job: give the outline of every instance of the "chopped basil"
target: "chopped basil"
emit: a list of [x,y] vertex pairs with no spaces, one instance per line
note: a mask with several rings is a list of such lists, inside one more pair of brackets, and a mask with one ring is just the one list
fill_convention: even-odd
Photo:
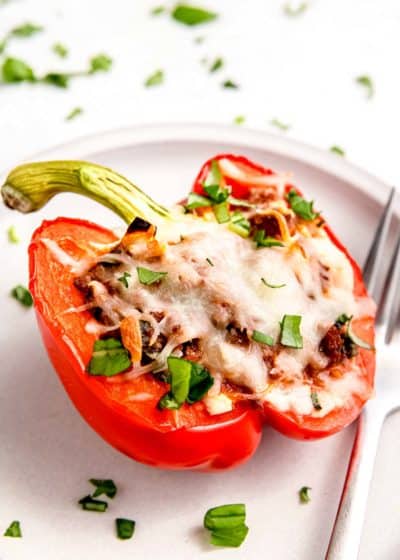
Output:
[[174,410],[179,409],[181,405],[178,403],[170,392],[169,392],[162,396],[158,403],[158,407],[161,409],[165,409]]
[[307,221],[311,221],[318,217],[319,213],[314,212],[313,207],[313,201],[307,201],[302,197],[294,190],[290,190],[287,195],[287,199],[291,208],[298,216]]
[[283,131],[286,131],[290,129],[290,125],[288,124],[283,123],[283,122],[276,118],[270,120],[270,124],[275,127]]
[[110,498],[114,498],[117,492],[117,487],[112,479],[95,479],[93,478],[88,481],[96,487],[96,489],[93,494],[93,497],[97,497],[104,494]]
[[154,16],[159,15],[165,12],[166,10],[166,8],[165,7],[160,5],[161,6],[157,6],[151,9],[150,14]]
[[302,14],[307,10],[308,6],[307,2],[303,2],[294,7],[289,3],[287,3],[283,6],[283,10],[286,15],[290,17],[296,17]]
[[252,334],[252,338],[254,341],[265,345],[272,346],[274,345],[274,341],[272,337],[264,333],[257,330],[254,330]]
[[211,544],[216,546],[239,547],[245,539],[248,533],[248,528],[245,523],[246,519],[245,504],[230,504],[212,508],[207,511],[204,518],[204,527],[211,532]]
[[158,405],[162,409],[178,409],[185,402],[192,404],[200,400],[207,392],[213,384],[214,380],[206,368],[195,362],[174,356],[169,356],[167,360],[169,376],[169,380],[171,387],[170,391],[161,398]]
[[214,382],[213,378],[210,374],[208,370],[201,365],[191,361],[191,371],[189,393],[186,400],[190,404],[197,402],[205,395],[212,386]]
[[17,232],[16,228],[13,225],[8,228],[7,233],[8,240],[10,243],[17,244],[19,243],[20,239]]
[[94,344],[92,356],[86,370],[92,375],[112,376],[122,372],[131,366],[131,362],[128,351],[123,346],[119,340],[114,338],[110,338],[102,340],[96,340]]
[[361,75],[356,78],[356,82],[365,88],[367,93],[367,98],[372,98],[374,94],[374,85],[372,80],[370,76],[366,75]]
[[116,518],[116,526],[117,534],[118,538],[124,540],[132,538],[135,528],[135,521],[129,519],[123,518]]
[[314,409],[318,411],[322,409],[322,407],[319,401],[318,393],[314,391],[311,391],[311,399]]
[[218,16],[218,14],[201,8],[183,4],[177,4],[172,12],[172,17],[177,21],[181,23],[189,26],[193,26],[201,24],[215,20]]
[[262,283],[268,287],[271,288],[276,289],[281,288],[286,286],[286,284],[272,284],[268,282],[268,281],[263,278],[261,278]]
[[205,182],[203,187],[206,192],[209,196],[212,201],[212,203],[217,204],[222,203],[228,200],[229,194],[229,190],[226,188],[221,189],[219,185],[218,184],[214,184],[207,186]]
[[89,72],[87,73],[92,74],[101,71],[106,72],[110,70],[112,66],[113,61],[107,54],[101,53],[91,58],[89,63],[90,65]]
[[12,289],[11,292],[11,296],[19,302],[24,306],[27,307],[31,307],[33,304],[33,299],[28,289],[21,285],[18,285]]
[[16,538],[22,538],[22,533],[19,521],[15,520],[16,521],[12,521],[12,522],[6,530],[3,535],[4,536]]
[[163,70],[157,70],[146,79],[144,83],[145,87],[151,87],[161,85],[164,81],[164,74]]
[[222,87],[226,89],[239,89],[239,85],[233,81],[229,79],[227,80],[226,80],[222,83]]
[[309,490],[311,490],[311,487],[303,486],[299,491],[299,496],[300,502],[304,504],[309,502],[310,501]]
[[78,502],[81,505],[83,510],[100,512],[104,512],[106,511],[108,506],[107,502],[100,500],[96,500],[91,497],[93,496],[88,495],[84,497]]
[[[212,160],[210,166],[210,167],[203,185],[204,187],[217,186],[217,191],[218,191],[222,176],[220,169],[219,164],[217,160]],[[223,200],[216,200],[217,202],[221,202]]]
[[235,125],[240,125],[244,124],[245,120],[246,120],[245,116],[241,115],[239,115],[235,117],[233,121]]
[[67,88],[69,85],[69,81],[71,76],[72,75],[68,73],[52,72],[47,74],[39,81],[49,84],[62,88]]
[[162,280],[167,276],[168,272],[154,271],[150,270],[143,267],[136,267],[138,278],[141,283],[145,285],[151,285],[154,283],[160,282]]
[[191,210],[197,208],[203,207],[207,207],[211,205],[211,203],[210,199],[204,196],[191,192],[188,196],[188,200],[186,205],[185,206],[186,209]]
[[214,267],[214,265],[211,259],[207,257],[206,260],[211,267]]
[[213,73],[217,71],[223,67],[224,63],[222,58],[220,57],[219,57],[215,59],[210,68],[210,72]]
[[53,52],[59,56],[61,58],[65,58],[68,56],[69,52],[68,48],[64,45],[60,43],[55,43],[52,47]]
[[75,107],[75,108],[71,110],[69,114],[66,116],[65,120],[69,121],[75,119],[75,118],[83,113],[83,109],[80,107]]
[[344,150],[339,146],[335,145],[334,145],[330,147],[330,151],[335,154],[343,157],[346,155]]
[[299,349],[303,348],[303,341],[300,329],[300,326],[302,317],[297,315],[284,315],[281,324],[281,334],[280,341],[283,346]]
[[131,274],[130,273],[125,271],[122,276],[118,278],[118,281],[122,283],[126,289],[127,288],[129,287],[128,279],[131,278]]
[[[245,218],[241,212],[236,211],[232,214],[229,226],[228,226],[230,230],[245,238],[249,237],[250,231],[250,222]],[[229,201],[230,203],[230,198]]]
[[281,247],[285,245],[280,241],[276,239],[269,236],[265,236],[265,231],[263,230],[257,230],[253,237],[254,242],[255,240],[256,246],[257,248],[266,247],[276,247],[274,246]]
[[33,82],[38,81],[32,69],[28,64],[21,60],[11,57],[7,57],[4,61],[2,65],[2,78],[4,82],[11,83],[16,83],[26,81]]
[[352,317],[344,313],[343,314],[342,314],[336,319],[335,324],[337,326],[343,326],[347,324],[347,323],[351,321]]
[[17,37],[24,38],[31,37],[31,36],[40,32],[43,31],[43,27],[29,22],[28,22],[16,27],[11,30],[10,35]]
[[182,405],[188,397],[190,385],[190,380],[192,369],[192,362],[173,356],[169,356],[167,360],[170,377],[171,393],[178,404]]
[[218,223],[225,223],[230,221],[230,214],[228,205],[226,201],[221,203],[213,205],[213,211]]

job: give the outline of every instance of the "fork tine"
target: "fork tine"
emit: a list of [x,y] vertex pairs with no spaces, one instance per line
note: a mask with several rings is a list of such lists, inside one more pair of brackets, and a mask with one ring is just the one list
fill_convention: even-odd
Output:
[[391,341],[396,325],[399,312],[400,296],[399,281],[400,283],[400,234],[399,234],[395,249],[391,261],[384,286],[377,319],[377,323],[380,328],[379,334],[383,342],[387,344]]
[[364,278],[366,284],[372,297],[377,299],[377,283],[383,261],[384,251],[390,224],[393,212],[394,200],[394,196],[396,191],[395,187],[392,187],[385,208],[383,212],[371,246],[363,268]]

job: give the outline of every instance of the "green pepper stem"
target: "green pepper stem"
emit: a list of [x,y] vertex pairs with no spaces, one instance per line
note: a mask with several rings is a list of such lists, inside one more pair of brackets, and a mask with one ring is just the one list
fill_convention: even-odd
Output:
[[52,161],[23,164],[11,171],[2,187],[1,192],[5,205],[24,213],[34,212],[40,209],[56,194],[66,192],[71,192],[84,195],[102,204],[118,214],[124,220],[129,224],[136,217],[140,217],[155,225],[173,218],[168,210],[154,201],[137,187],[121,175],[108,168],[92,163],[80,161]]

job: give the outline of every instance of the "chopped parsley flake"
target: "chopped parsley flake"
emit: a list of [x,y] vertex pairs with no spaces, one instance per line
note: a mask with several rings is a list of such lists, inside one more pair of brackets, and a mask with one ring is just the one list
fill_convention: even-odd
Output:
[[374,85],[371,77],[367,75],[362,75],[360,76],[359,76],[355,79],[358,84],[365,88],[367,94],[367,98],[369,99],[373,97],[374,93]]
[[310,500],[309,492],[311,489],[311,487],[303,486],[299,491],[299,499],[301,503],[305,504],[311,501]]
[[31,307],[33,304],[33,299],[28,289],[21,285],[17,285],[17,286],[13,288],[10,295],[25,307]]
[[241,125],[244,124],[245,120],[246,120],[245,116],[241,115],[239,115],[234,118],[233,123],[237,125]]
[[164,74],[163,70],[157,70],[146,79],[144,83],[145,87],[152,87],[160,85],[164,82]]
[[17,538],[22,538],[22,533],[19,521],[16,520],[11,523],[4,533],[3,536]]
[[161,6],[157,6],[151,9],[150,14],[154,16],[160,15],[164,13],[166,10],[166,8],[164,6],[160,5]]
[[10,35],[15,36],[13,37],[27,38],[32,36],[42,31],[43,31],[43,27],[29,22],[28,22],[16,27],[11,30]]
[[239,85],[235,82],[229,79],[227,79],[222,83],[222,87],[226,89],[239,89]]
[[283,123],[283,122],[276,118],[270,120],[270,124],[275,127],[283,131],[287,131],[290,129],[290,125],[288,124]]
[[65,119],[65,120],[69,121],[75,119],[75,118],[83,113],[83,109],[80,107],[76,107],[69,112]]
[[162,280],[167,276],[168,272],[154,271],[150,270],[143,267],[136,267],[139,282],[145,285],[151,285],[154,283],[160,282]]
[[290,17],[295,17],[299,16],[304,13],[307,9],[309,5],[305,2],[299,4],[295,7],[291,5],[293,4],[287,3],[283,5],[283,10],[286,15]]
[[307,201],[302,197],[294,190],[292,190],[287,194],[287,199],[291,208],[298,216],[307,221],[312,221],[320,215],[313,211],[313,201]]
[[118,281],[122,283],[126,289],[127,287],[128,289],[129,285],[128,279],[131,278],[131,274],[130,273],[125,271],[122,276],[118,278]]
[[32,69],[28,64],[21,60],[13,57],[9,57],[4,60],[2,67],[2,78],[4,82],[9,83],[16,83],[25,81],[32,82],[38,81]]
[[90,59],[90,63],[89,74],[92,74],[100,71],[105,72],[109,71],[111,69],[113,61],[108,55],[102,53],[95,56]]
[[211,259],[207,257],[206,260],[211,267],[214,267],[215,266]]
[[61,58],[65,58],[68,56],[69,52],[68,48],[64,45],[60,43],[55,43],[52,47],[52,51]]
[[135,521],[129,519],[123,518],[118,518],[114,521],[116,521],[116,526],[117,534],[118,538],[124,540],[132,538],[135,528]]
[[217,71],[223,67],[224,63],[222,58],[220,57],[219,57],[215,59],[210,68],[210,72],[213,73]]
[[93,494],[93,497],[97,497],[104,494],[110,498],[114,498],[117,492],[117,487],[112,479],[95,479],[93,478],[88,481],[96,487],[96,489]]
[[340,146],[334,145],[330,147],[330,151],[335,154],[341,156],[345,157],[345,152]]
[[189,26],[193,26],[213,21],[218,17],[218,14],[201,8],[188,5],[184,4],[177,4],[172,12],[172,17],[178,22]]
[[92,496],[88,495],[84,497],[78,502],[81,505],[83,510],[89,511],[104,512],[106,511],[108,506],[107,502],[100,500],[93,499]]

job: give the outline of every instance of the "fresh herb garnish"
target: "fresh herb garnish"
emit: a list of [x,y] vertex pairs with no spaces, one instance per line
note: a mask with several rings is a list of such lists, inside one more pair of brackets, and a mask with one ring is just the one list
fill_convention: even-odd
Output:
[[160,15],[164,13],[166,10],[166,8],[164,6],[160,5],[161,6],[156,6],[151,9],[150,14],[154,16]]
[[252,334],[252,340],[255,340],[254,341],[265,345],[272,346],[274,345],[274,341],[272,337],[264,333],[257,330],[254,330]]
[[168,272],[154,271],[150,270],[143,267],[136,267],[139,282],[145,285],[151,285],[154,283],[160,282],[162,280],[167,276]]
[[78,502],[81,505],[83,510],[100,512],[104,512],[107,510],[108,504],[107,502],[100,500],[93,499],[92,496],[88,495],[84,497]]
[[343,312],[335,321],[335,325],[339,327],[342,326],[343,326],[350,322],[352,318],[353,317],[348,315],[344,313]]
[[68,48],[64,45],[61,43],[55,43],[52,47],[52,51],[56,54],[61,58],[65,58],[68,56],[69,52]]
[[222,83],[222,87],[228,89],[239,89],[239,85],[235,82],[229,79],[227,79]]
[[197,208],[203,207],[207,207],[211,205],[211,200],[208,198],[199,194],[191,192],[188,196],[187,205],[186,203],[185,207],[187,210],[191,210]]
[[7,233],[8,240],[10,243],[17,244],[19,243],[20,239],[17,232],[16,228],[13,225],[8,228]]
[[113,61],[107,54],[101,53],[90,59],[90,65],[88,73],[91,74],[101,71],[106,72],[110,70],[112,66]]
[[[210,166],[210,167],[205,180],[203,184],[204,187],[209,187],[213,186],[217,188],[218,193],[222,177],[218,161],[216,160],[212,160]],[[219,199],[215,199],[216,202],[221,202],[224,200]]]
[[198,363],[174,356],[169,356],[167,360],[169,376],[169,380],[171,387],[170,391],[161,398],[158,406],[162,409],[178,409],[185,402],[192,404],[201,399],[213,384],[213,379],[208,370]]
[[[244,216],[241,212],[235,211],[232,215],[230,220],[229,229],[242,237],[247,238],[250,233],[250,223]],[[232,199],[229,199],[230,204]]]
[[18,285],[12,289],[11,292],[11,296],[19,302],[24,306],[27,307],[31,307],[33,304],[33,299],[28,289],[21,285]]
[[126,289],[127,288],[129,287],[128,279],[131,278],[131,274],[130,273],[125,271],[122,276],[118,278],[118,281],[122,283]]
[[71,77],[71,74],[67,73],[56,72],[52,72],[47,74],[39,81],[49,84],[62,88],[67,88],[69,85],[69,81]]
[[211,267],[214,267],[214,265],[211,259],[207,257],[206,260]]
[[83,113],[83,109],[80,107],[75,107],[75,108],[71,110],[69,114],[65,117],[65,120],[69,121],[75,119],[75,118]]
[[302,317],[297,315],[284,315],[281,324],[281,332],[280,341],[283,346],[299,349],[303,348],[303,341],[301,333],[300,328]]
[[318,217],[319,213],[314,212],[313,207],[313,201],[307,201],[302,197],[294,190],[290,190],[287,195],[287,199],[291,208],[298,216],[307,221],[311,221]]
[[314,409],[318,411],[322,409],[322,407],[319,401],[318,393],[315,391],[311,391],[311,399]]
[[96,489],[93,494],[93,497],[97,497],[104,494],[110,498],[114,498],[117,492],[117,487],[112,479],[95,479],[93,478],[88,481],[96,487]]
[[340,146],[334,145],[330,147],[330,151],[333,153],[343,157],[345,156],[345,152]]
[[17,538],[22,538],[22,533],[19,521],[16,520],[11,523],[4,533],[3,536]]
[[2,78],[4,82],[9,83],[14,83],[26,81],[33,82],[38,81],[32,69],[28,64],[21,60],[11,57],[7,57],[4,61],[2,65]]
[[157,70],[146,79],[144,83],[145,87],[152,87],[160,85],[164,82],[164,74],[163,70]]
[[286,286],[286,284],[285,283],[281,284],[274,284],[270,283],[262,277],[261,280],[263,284],[270,288],[276,289],[281,288]]
[[373,97],[374,93],[374,85],[371,77],[367,75],[362,75],[360,76],[359,76],[355,79],[357,83],[365,88],[367,94],[367,98],[369,99]]
[[189,26],[193,26],[209,22],[215,20],[218,16],[218,14],[201,8],[183,4],[177,4],[172,12],[172,17],[177,21],[181,23]]
[[230,221],[230,214],[228,204],[226,201],[218,204],[214,204],[212,208],[215,216],[218,223],[225,223]]
[[244,124],[245,120],[246,120],[245,116],[241,115],[239,115],[234,118],[233,123],[237,125],[241,125]]
[[288,124],[283,123],[283,122],[276,118],[270,120],[270,124],[275,127],[283,131],[286,131],[290,129],[290,125]]
[[118,538],[124,540],[132,538],[135,528],[135,521],[129,519],[123,518],[116,518],[116,529]]
[[246,519],[246,512],[244,504],[230,504],[215,507],[208,510],[205,515],[204,520],[204,527],[211,532],[211,544],[217,546],[234,547],[238,547],[242,544],[246,537],[249,529],[245,523]]
[[204,42],[205,38],[204,36],[199,36],[194,39],[195,44],[202,44]]
[[283,6],[283,10],[286,15],[290,17],[296,17],[302,14],[307,10],[308,6],[309,5],[305,2],[298,4],[298,6],[294,7],[289,3],[284,4]]
[[87,371],[92,375],[99,375],[109,377],[122,372],[131,366],[131,362],[128,351],[123,346],[119,340],[114,338],[96,340],[94,343],[93,351],[91,359],[87,367]]
[[299,491],[299,499],[301,503],[305,504],[309,502],[310,500],[309,492],[311,489],[311,487],[303,486]]
[[272,237],[268,236],[265,235],[265,231],[263,230],[257,230],[253,237],[254,242],[255,240],[256,246],[257,248],[266,247],[281,247],[285,245],[280,241]]
[[23,38],[27,38],[32,36],[42,31],[43,31],[43,27],[29,22],[23,24],[12,29],[9,34],[11,36]]
[[210,67],[210,72],[213,73],[217,71],[223,67],[224,63],[222,58],[221,57],[217,57]]

